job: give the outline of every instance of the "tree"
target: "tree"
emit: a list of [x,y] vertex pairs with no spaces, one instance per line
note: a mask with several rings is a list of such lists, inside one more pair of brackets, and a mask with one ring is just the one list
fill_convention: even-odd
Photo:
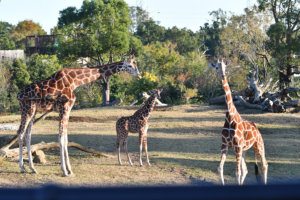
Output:
[[220,55],[219,50],[221,40],[220,39],[220,35],[227,22],[228,17],[226,12],[220,9],[219,10],[213,11],[209,13],[213,18],[212,24],[206,23],[202,26],[200,28],[199,34],[199,38],[203,41],[204,45],[201,50],[206,52],[206,54],[210,57],[217,57]]
[[[60,11],[60,16],[58,22],[58,27],[60,30],[63,37],[60,37],[59,42],[59,58],[62,59],[76,60],[82,57],[88,57],[93,63],[97,64],[112,63],[117,58],[119,59],[124,54],[129,51],[130,43],[130,34],[129,30],[130,26],[129,10],[127,4],[122,0],[90,0],[92,1],[85,0],[80,9],[70,7]],[[108,104],[110,95],[109,86],[111,78],[110,76],[102,81],[103,91],[103,104]]]
[[17,99],[17,95],[20,89],[21,89],[30,83],[31,83],[30,78],[30,76],[27,70],[27,67],[23,60],[19,59],[16,59],[12,62],[10,62],[4,63],[4,65],[8,71],[10,79],[10,82],[8,88],[8,99],[10,103],[10,112],[14,112],[18,110],[19,107]]
[[18,23],[12,34],[12,37],[16,44],[17,49],[18,48],[25,49],[25,40],[26,36],[31,35],[45,35],[46,33],[39,24],[34,22],[31,20],[25,20]]
[[136,32],[138,26],[142,24],[144,22],[148,21],[150,18],[149,13],[141,8],[142,7],[136,6],[138,7],[133,6],[131,7],[130,8],[130,13],[131,23],[131,27],[130,29],[132,33]]
[[270,26],[267,32],[269,39],[267,42],[267,48],[276,61],[276,64],[278,68],[279,76],[279,83],[280,89],[284,89],[290,86],[293,82],[293,76],[296,72],[294,71],[295,65],[295,61],[294,54],[299,53],[300,51],[300,36],[299,32],[300,26],[299,27],[300,17],[300,4],[299,0],[258,0],[260,10],[264,11],[266,10],[272,13],[275,23]]
[[170,42],[160,43],[162,42],[158,42],[145,46],[144,47],[144,51],[142,59],[145,62],[141,64],[142,66],[142,71],[143,73],[148,72],[153,73],[159,77],[160,79],[165,76],[170,75],[173,73],[175,68],[180,60],[181,56],[175,50],[176,45]]
[[196,34],[192,31],[185,28],[181,29],[178,29],[175,25],[175,27],[166,30],[165,34],[165,38],[166,42],[168,40],[177,45],[175,49],[182,55],[188,52],[190,52],[198,49],[199,47],[197,34]]
[[8,95],[7,91],[9,83],[9,75],[7,70],[1,63],[0,66],[0,113],[2,113],[6,111],[8,107]]
[[49,77],[55,72],[61,69],[62,68],[57,59],[56,55],[43,55],[33,54],[29,59],[27,63],[28,68],[27,69],[27,70],[30,75],[30,81],[33,82],[43,80]]
[[153,42],[159,41],[161,42],[165,40],[165,28],[157,24],[154,20],[150,18],[150,19],[141,23],[137,26],[137,30],[135,34],[142,42],[145,45],[149,44]]
[[8,50],[15,49],[15,45],[14,41],[10,39],[10,35],[13,30],[14,30],[14,26],[6,22],[0,22],[0,49],[3,50]]

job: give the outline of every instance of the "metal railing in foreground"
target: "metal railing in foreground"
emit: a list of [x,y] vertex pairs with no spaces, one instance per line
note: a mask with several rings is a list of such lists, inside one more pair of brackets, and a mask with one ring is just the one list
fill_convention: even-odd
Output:
[[267,200],[286,199],[291,200],[296,199],[300,199],[300,181],[292,183],[284,184],[258,185],[232,186],[199,185],[195,186],[180,186],[168,187],[164,186],[160,187],[111,187],[89,188],[80,187],[76,188],[69,188],[50,185],[39,188],[17,189],[9,188],[5,189],[5,188],[0,189],[0,199],[21,200],[87,200],[91,199],[112,200],[154,200],[152,199],[161,200],[198,200],[200,199],[215,200],[219,199],[224,200],[246,200],[250,199],[261,200]]

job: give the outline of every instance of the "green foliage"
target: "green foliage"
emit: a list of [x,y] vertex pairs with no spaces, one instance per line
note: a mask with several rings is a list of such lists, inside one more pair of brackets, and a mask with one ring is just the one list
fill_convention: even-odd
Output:
[[31,56],[27,63],[28,69],[28,73],[30,74],[30,78],[31,82],[33,82],[43,80],[49,77],[55,72],[61,69],[62,69],[62,67],[59,63],[57,58],[56,55],[41,55],[35,54]]
[[26,36],[31,35],[45,35],[46,33],[39,24],[34,22],[31,20],[26,20],[19,22],[14,30],[11,35],[12,39],[14,40],[16,44],[16,48],[23,49],[25,49],[25,40]]
[[168,29],[166,30],[165,35],[165,40],[169,40],[170,41],[174,44],[176,44],[176,46],[175,50],[179,52],[182,55],[188,53],[186,52],[191,52],[196,50],[199,48],[198,39],[198,35],[192,31],[185,28],[181,29],[176,28],[178,27],[174,27],[170,29]]
[[177,46],[169,42],[163,43],[157,42],[146,46],[144,46],[144,51],[143,55],[145,59],[144,60],[142,72],[148,72],[153,73],[158,76],[160,77],[164,77],[168,74],[172,74],[173,70],[180,60],[181,56],[173,49]]
[[0,66],[0,113],[5,113],[7,110],[9,106],[8,95],[9,77],[8,71],[1,63]]
[[98,61],[98,63],[102,63],[105,56],[111,61],[113,60],[114,56],[119,55],[129,50],[130,38],[129,29],[130,25],[129,10],[126,3],[122,0],[112,0],[108,1],[104,0],[95,0],[89,1],[85,0],[80,9],[70,7],[60,11],[60,15],[58,23],[58,27],[63,37],[60,37],[59,42],[59,57],[63,59],[70,59],[75,60],[81,57],[88,57]]
[[6,22],[0,22],[0,50],[8,50],[15,49],[15,43],[14,41],[10,39],[10,35],[13,30],[14,30],[14,26]]
[[27,71],[27,67],[23,60],[19,59],[16,59],[12,62],[3,63],[9,74],[10,80],[9,85],[7,89],[7,100],[8,100],[7,104],[7,108],[10,112],[14,112],[18,111],[19,107],[19,104],[17,99],[17,95],[20,89],[21,89],[31,82],[30,81],[30,76],[28,72]]
[[280,90],[290,86],[293,81],[293,66],[296,60],[292,55],[300,53],[300,45],[299,22],[300,4],[299,0],[282,0],[278,1],[268,0],[258,0],[259,9],[263,11],[267,11],[271,12],[274,19],[275,23],[270,26],[267,32],[269,39],[267,42],[267,49],[270,53],[275,58],[275,65],[279,70],[279,80]]
[[30,75],[27,70],[27,67],[23,60],[19,59],[16,59],[11,63],[12,62],[6,63],[7,70],[8,69],[11,76],[10,80],[12,89],[15,91],[17,90],[17,91],[21,89],[27,85],[27,84],[31,83],[30,79]]
[[219,50],[219,49],[221,42],[220,35],[226,24],[228,20],[227,17],[228,19],[227,13],[221,9],[218,10],[210,12],[210,15],[213,17],[212,24],[206,23],[202,26],[200,27],[199,36],[202,40],[204,44],[202,47],[203,52],[204,51],[208,51],[205,53],[210,57],[216,57],[221,56]]
[[189,99],[197,96],[197,89],[194,89],[188,88],[185,90],[184,97],[186,99],[187,103]]
[[142,22],[139,24],[138,24],[136,33],[135,33],[137,37],[141,40],[144,45],[145,45],[149,44],[153,42],[159,41],[161,42],[165,40],[165,28],[161,26],[158,25],[154,20],[150,18],[149,20]]

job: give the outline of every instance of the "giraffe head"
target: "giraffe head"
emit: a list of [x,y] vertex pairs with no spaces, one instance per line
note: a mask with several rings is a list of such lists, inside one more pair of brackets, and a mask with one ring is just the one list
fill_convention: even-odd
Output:
[[[154,91],[150,91],[148,92],[152,95],[150,96],[153,96],[158,99],[162,98],[160,96],[161,91],[162,93],[162,88],[161,90],[159,89],[158,89]],[[146,92],[146,94],[147,94],[147,93]],[[143,93],[143,95],[144,95],[144,94]]]
[[226,68],[229,63],[230,62],[225,61],[224,63],[223,58],[220,62],[219,58],[216,64],[209,63],[209,65],[211,68],[215,68],[219,76],[220,76],[223,80],[226,75],[225,72],[226,72]]
[[133,75],[138,77],[140,80],[141,76],[137,67],[137,62],[136,64],[135,58],[134,56],[130,56],[129,59],[127,59],[124,61],[122,66],[120,70],[123,71],[125,71]]

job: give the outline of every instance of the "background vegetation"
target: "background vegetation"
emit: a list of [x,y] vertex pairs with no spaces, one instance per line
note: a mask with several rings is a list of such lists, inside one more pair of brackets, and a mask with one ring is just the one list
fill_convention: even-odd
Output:
[[[294,74],[299,72],[297,68],[300,52],[299,17],[299,1],[295,0],[258,0],[256,5],[245,9],[243,14],[239,15],[229,14],[221,9],[210,12],[211,20],[199,27],[198,31],[194,32],[185,28],[181,29],[176,27],[165,28],[151,18],[147,12],[139,7],[130,7],[122,0],[85,0],[80,8],[69,7],[61,11],[57,26],[53,28],[51,34],[59,34],[57,51],[52,55],[34,55],[23,60],[18,60],[0,64],[0,87],[0,113],[18,112],[18,106],[16,95],[20,89],[29,83],[44,79],[61,68],[81,66],[79,61],[86,60],[89,66],[114,62],[124,58],[130,54],[135,54],[143,79],[139,80],[125,74],[114,75],[107,80],[103,80],[80,87],[76,90],[77,96],[76,108],[92,107],[107,103],[117,98],[122,98],[124,104],[129,104],[138,97],[139,93],[159,87],[163,88],[162,101],[168,104],[200,103],[207,102],[210,97],[222,94],[221,84],[216,84],[216,75],[207,66],[208,61],[214,61],[221,56],[231,61],[231,68],[228,75],[232,90],[240,90],[247,87],[246,77],[255,66],[259,67],[261,81],[271,78],[275,81],[279,80],[278,85],[281,89],[289,87],[299,86],[299,80],[294,80]],[[28,20],[24,20],[15,25],[0,21],[0,50],[25,49],[25,35],[42,35],[46,33],[39,24]],[[112,94],[107,96],[107,90]]]

